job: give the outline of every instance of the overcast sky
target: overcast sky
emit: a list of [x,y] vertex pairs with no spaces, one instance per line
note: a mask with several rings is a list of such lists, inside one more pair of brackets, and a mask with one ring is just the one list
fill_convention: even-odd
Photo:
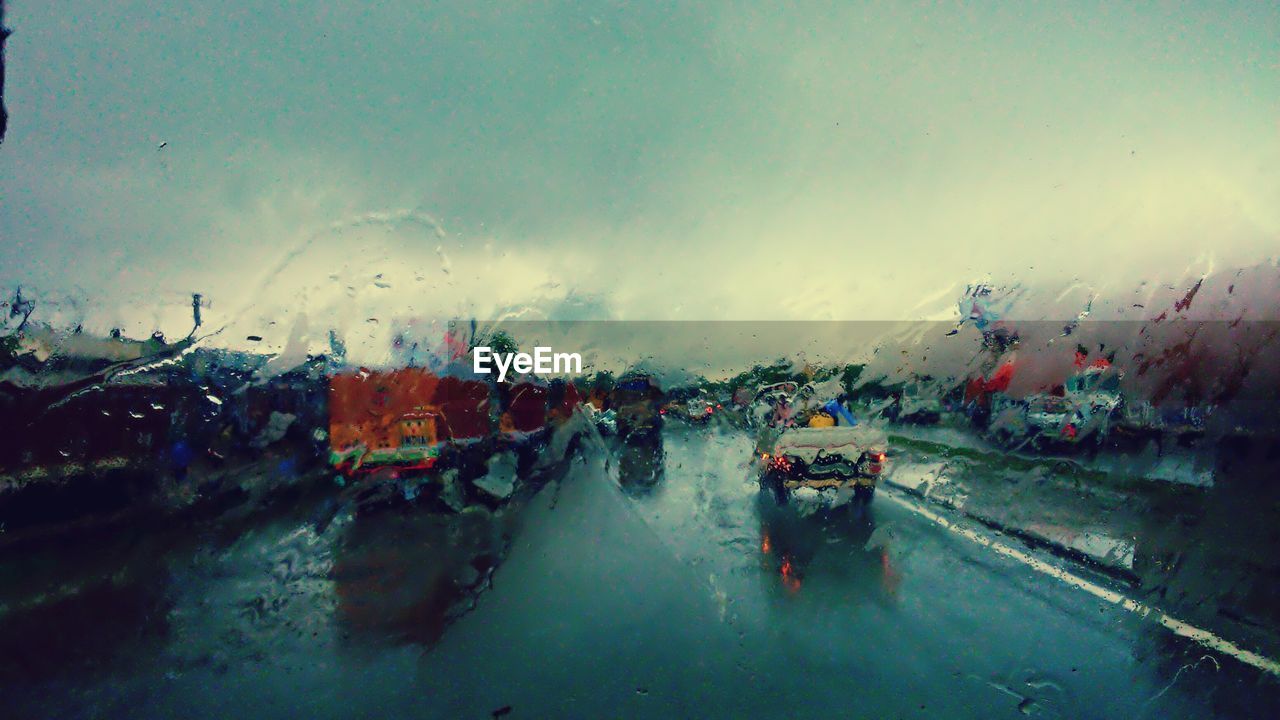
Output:
[[310,331],[354,319],[491,314],[504,307],[530,307],[567,317],[901,319],[955,307],[957,287],[978,278],[1107,287],[1148,279],[1174,282],[1209,270],[1272,261],[1280,246],[1280,7],[1273,3],[1164,3],[1135,10],[1115,3],[1022,4],[789,3],[785,11],[719,3],[251,2],[8,0],[8,135],[0,151],[0,282],[34,288],[95,323],[182,331],[187,292],[206,293],[210,319],[293,328],[305,312]]

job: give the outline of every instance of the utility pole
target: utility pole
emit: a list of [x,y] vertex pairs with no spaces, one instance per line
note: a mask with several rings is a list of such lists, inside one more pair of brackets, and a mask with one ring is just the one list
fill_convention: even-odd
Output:
[[193,293],[192,298],[193,321],[194,323],[193,332],[201,326],[202,322],[201,313],[202,295],[199,293]]

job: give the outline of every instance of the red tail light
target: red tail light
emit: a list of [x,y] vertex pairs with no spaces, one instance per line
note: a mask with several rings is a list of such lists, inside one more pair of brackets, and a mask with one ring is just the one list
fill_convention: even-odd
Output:
[[865,473],[872,475],[879,475],[883,469],[883,464],[888,456],[883,452],[868,452],[865,457],[866,458]]

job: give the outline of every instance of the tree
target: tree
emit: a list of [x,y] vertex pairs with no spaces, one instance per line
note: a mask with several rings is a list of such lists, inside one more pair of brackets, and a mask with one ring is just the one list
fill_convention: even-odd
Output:
[[489,347],[494,354],[506,354],[515,353],[519,350],[518,345],[514,339],[506,332],[502,330],[495,330],[487,334],[476,336],[473,340],[471,347],[473,349],[477,347]]

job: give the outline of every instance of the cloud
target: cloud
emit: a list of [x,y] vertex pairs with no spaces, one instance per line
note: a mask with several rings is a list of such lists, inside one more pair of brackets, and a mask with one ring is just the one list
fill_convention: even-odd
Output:
[[226,8],[175,2],[158,12],[139,2],[79,3],[62,14],[11,13],[9,101],[13,116],[0,180],[0,282],[33,284],[50,293],[84,292],[105,322],[182,327],[186,292],[202,291],[225,319],[243,310],[281,324],[304,303],[313,329],[368,322],[359,315],[481,313],[533,306],[580,317],[599,305],[621,318],[892,319],[931,315],[942,290],[987,276],[1034,285],[1126,289],[1145,278],[1177,278],[1214,267],[1241,267],[1272,258],[1280,235],[1280,139],[1274,129],[1280,105],[1270,62],[1277,8],[1199,9],[909,8],[890,5],[755,9],[715,2],[682,7],[556,3],[485,9],[466,2],[409,7]]

